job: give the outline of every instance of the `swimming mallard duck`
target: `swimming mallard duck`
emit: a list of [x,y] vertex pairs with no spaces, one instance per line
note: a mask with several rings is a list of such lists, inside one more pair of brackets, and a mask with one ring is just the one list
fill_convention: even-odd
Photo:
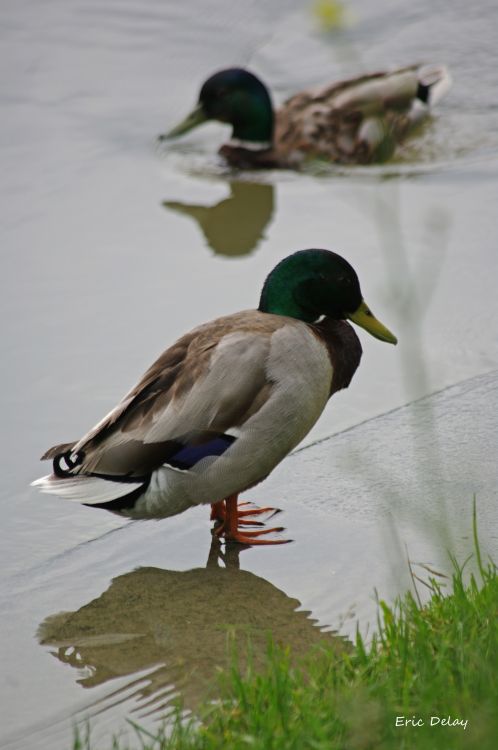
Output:
[[232,137],[220,150],[220,154],[233,166],[244,168],[259,167],[297,167],[306,159],[317,158],[344,164],[364,164],[389,159],[397,145],[414,126],[427,116],[431,108],[446,92],[451,82],[447,69],[440,65],[414,65],[391,72],[379,72],[301,92],[290,98],[274,113],[268,89],[256,76],[244,69],[230,68],[216,73],[203,84],[196,107],[179,125],[160,137],[162,141],[184,134],[207,120],[216,120],[233,125]]
[[53,459],[53,473],[34,482],[43,491],[95,507],[104,508],[134,519],[159,518],[175,515],[194,505],[212,504],[212,519],[219,521],[217,533],[227,539],[246,544],[282,543],[257,538],[263,534],[282,529],[242,530],[252,516],[269,509],[238,508],[238,494],[262,481],[311,429],[333,393],[348,386],[361,360],[361,344],[347,318],[384,342],[396,343],[396,338],[373,315],[363,300],[356,272],[344,258],[324,249],[300,250],[281,261],[265,279],[258,309],[240,312],[205,323],[182,337],[159,357],[139,382],[107,416],[79,441],[58,445],[48,450],[41,459]]

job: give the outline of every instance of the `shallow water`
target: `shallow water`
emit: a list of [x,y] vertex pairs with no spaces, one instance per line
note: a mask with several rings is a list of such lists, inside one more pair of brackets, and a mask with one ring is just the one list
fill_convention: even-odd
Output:
[[[214,316],[256,305],[264,275],[286,254],[301,247],[322,246],[342,252],[358,270],[366,300],[400,340],[391,348],[362,334],[363,362],[349,390],[336,395],[305,444],[340,433],[287,459],[249,498],[279,504],[292,546],[242,552],[239,567],[229,566],[231,586],[273,606],[241,610],[239,625],[244,628],[253,612],[255,630],[279,630],[268,611],[288,624],[281,638],[315,643],[318,631],[295,609],[299,603],[323,626],[351,635],[355,617],[374,622],[373,587],[389,598],[408,585],[405,544],[412,560],[444,567],[447,542],[464,554],[469,542],[471,500],[476,492],[486,549],[496,554],[496,423],[498,351],[496,287],[497,270],[498,37],[492,0],[469,3],[350,2],[348,25],[332,34],[321,32],[307,4],[252,1],[241,8],[225,2],[162,3],[158,0],[50,1],[41,8],[30,0],[2,6],[3,117],[0,133],[3,236],[2,311],[3,476],[2,595],[2,748],[68,748],[72,717],[92,716],[102,736],[147,700],[162,710],[179,685],[192,706],[223,651],[220,639],[212,654],[194,653],[188,669],[196,667],[201,682],[180,677],[169,639],[190,610],[183,582],[188,580],[192,606],[218,630],[231,622],[223,604],[196,605],[225,568],[205,573],[210,543],[208,513],[202,508],[160,523],[128,524],[108,514],[39,495],[28,484],[44,470],[36,459],[51,444],[78,437],[109,410],[159,352],[185,330]],[[214,155],[227,131],[212,124],[171,145],[158,147],[154,137],[187,113],[207,72],[229,64],[248,65],[271,85],[276,102],[305,85],[417,60],[443,61],[450,66],[455,84],[430,121],[388,166],[356,169],[313,167],[306,173],[230,173]],[[140,621],[145,574],[153,592],[176,588],[180,595],[166,612],[151,606],[148,622]],[[136,597],[135,620],[127,623],[127,597]],[[172,649],[181,662],[189,640]],[[70,629],[60,612],[75,612]],[[87,614],[94,630],[83,638]]]

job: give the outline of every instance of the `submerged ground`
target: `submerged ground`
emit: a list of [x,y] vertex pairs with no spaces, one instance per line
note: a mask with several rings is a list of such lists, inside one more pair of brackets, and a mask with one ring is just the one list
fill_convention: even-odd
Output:
[[[66,749],[74,717],[92,716],[98,737],[118,726],[131,711],[153,723],[179,686],[193,705],[222,655],[226,624],[255,633],[270,628],[283,640],[310,644],[320,637],[311,620],[350,636],[359,616],[364,628],[375,619],[374,587],[388,599],[409,585],[406,558],[444,570],[447,545],[464,557],[469,543],[472,496],[476,494],[484,548],[496,554],[496,424],[498,353],[496,294],[497,260],[497,37],[493,2],[443,4],[351,1],[349,26],[323,34],[306,4],[252,2],[236,9],[225,2],[160,3],[108,0],[104,3],[50,1],[42,11],[32,2],[7,4],[2,11],[3,68],[7,71],[0,96],[5,112],[1,125],[3,242],[2,430],[3,450],[1,575],[2,579],[2,748]],[[265,274],[283,255],[311,245],[338,250],[357,267],[368,304],[400,338],[396,350],[362,335],[364,359],[351,388],[335,397],[306,443],[330,437],[293,455],[247,497],[279,505],[291,546],[245,550],[225,568],[213,552],[205,508],[159,523],[128,524],[108,514],[39,495],[28,484],[44,470],[37,457],[51,444],[77,437],[108,411],[161,350],[194,324],[256,303]],[[455,84],[433,120],[393,164],[381,168],[250,175],[226,173],[213,154],[226,132],[215,124],[168,148],[156,148],[153,137],[188,112],[206,73],[228,64],[248,65],[270,84],[277,101],[305,85],[418,59],[447,62]]]

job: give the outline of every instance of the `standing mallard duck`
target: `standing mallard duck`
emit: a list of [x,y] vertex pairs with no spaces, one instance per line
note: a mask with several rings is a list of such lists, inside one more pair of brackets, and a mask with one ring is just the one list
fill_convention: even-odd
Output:
[[447,69],[440,65],[414,65],[391,72],[381,72],[300,92],[289,99],[275,113],[267,88],[255,75],[243,69],[231,68],[216,73],[203,84],[196,107],[183,122],[159,139],[163,140],[182,135],[207,120],[216,120],[232,125],[232,138],[220,148],[220,153],[230,165],[243,168],[268,168],[297,167],[306,159],[317,158],[343,164],[366,164],[390,158],[399,142],[422,120],[429,114],[430,109],[446,92],[451,82]]
[[116,408],[79,441],[56,446],[47,451],[42,459],[53,459],[53,473],[34,482],[41,490],[92,506],[104,508],[135,519],[168,517],[197,504],[212,504],[212,518],[220,522],[216,531],[227,539],[246,544],[281,543],[258,538],[274,529],[246,531],[238,527],[251,523],[246,518],[268,509],[240,509],[237,505],[238,494],[262,481],[311,429],[333,393],[348,386],[360,362],[362,345],[346,317],[383,341],[396,343],[396,339],[373,315],[363,300],[356,271],[341,256],[326,250],[301,250],[281,261],[268,276],[263,287],[258,309],[240,312],[208,322],[185,335],[163,353]]

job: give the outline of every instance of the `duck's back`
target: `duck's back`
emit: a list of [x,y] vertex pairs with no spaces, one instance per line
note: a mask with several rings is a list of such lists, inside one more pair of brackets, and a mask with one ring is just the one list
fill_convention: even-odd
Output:
[[444,66],[419,66],[415,65],[389,73],[379,72],[301,92],[288,99],[276,113],[275,148],[281,160],[291,166],[299,164],[303,159],[313,157],[344,164],[365,164],[374,161],[383,161],[392,155],[397,142],[401,141],[410,130],[428,114],[430,106],[445,93],[449,85],[449,76]]

